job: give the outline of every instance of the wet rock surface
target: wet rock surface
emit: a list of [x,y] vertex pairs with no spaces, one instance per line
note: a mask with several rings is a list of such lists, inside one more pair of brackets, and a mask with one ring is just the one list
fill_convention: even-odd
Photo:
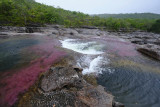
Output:
[[[38,83],[33,87],[26,93],[23,96],[19,101],[17,104],[18,107],[46,107],[44,106],[51,107],[112,107],[113,96],[110,94],[106,92],[105,93],[104,87],[100,86],[98,86],[96,87],[86,82],[83,78],[81,73],[81,69],[69,66],[67,67],[53,67],[46,72],[40,76]],[[114,107],[118,107],[120,106],[116,106]]]
[[160,51],[159,47],[157,47],[154,45],[141,45],[143,46],[139,46],[138,45],[137,50],[143,54],[144,54],[150,57],[160,61]]
[[123,38],[128,40],[137,45],[137,50],[143,54],[147,55],[149,57],[153,58],[157,60],[160,60],[160,35],[158,34],[151,33],[147,32],[140,32],[136,31],[138,32],[126,33],[120,33],[116,36],[119,36]]

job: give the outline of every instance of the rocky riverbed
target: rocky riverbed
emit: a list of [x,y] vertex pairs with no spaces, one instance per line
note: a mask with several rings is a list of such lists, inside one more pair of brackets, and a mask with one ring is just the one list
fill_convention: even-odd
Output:
[[[54,107],[61,106],[69,106],[110,107],[123,107],[123,105],[114,101],[115,100],[124,103],[126,107],[148,107],[153,106],[157,107],[160,103],[159,98],[155,93],[159,93],[160,69],[159,56],[160,48],[160,35],[146,32],[138,32],[140,31],[126,33],[122,32],[108,32],[94,27],[72,28],[64,28],[63,26],[55,25],[48,25],[45,27],[35,27],[31,26],[26,28],[24,27],[0,27],[0,69],[1,73],[0,84],[0,105],[3,106],[31,106],[43,106],[45,105]],[[110,91],[115,97],[115,98],[108,92],[105,91]],[[147,95],[148,91],[152,92],[148,95]],[[144,83],[146,85],[139,85]]]

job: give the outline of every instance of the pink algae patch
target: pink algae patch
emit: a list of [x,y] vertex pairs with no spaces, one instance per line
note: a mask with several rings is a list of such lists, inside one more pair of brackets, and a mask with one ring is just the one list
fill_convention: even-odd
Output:
[[99,38],[100,41],[104,40],[103,41],[103,43],[106,44],[107,50],[107,52],[112,53],[116,53],[118,55],[123,57],[128,56],[137,56],[138,54],[138,53],[135,48],[136,46],[133,44],[122,39],[113,37],[106,36],[104,37]]
[[18,97],[19,94],[23,93],[33,85],[37,79],[39,74],[48,70],[53,63],[61,57],[65,55],[65,53],[54,48],[54,44],[52,43],[47,43],[43,44],[37,45],[33,47],[32,46],[30,50],[33,51],[36,55],[40,56],[39,58],[35,60],[30,62],[30,63],[27,67],[20,69],[17,71],[10,71],[11,73],[15,72],[15,73],[9,76],[4,77],[0,82],[1,86],[0,87],[0,106],[11,106],[17,101]]
[[108,43],[109,47],[108,51],[111,52],[115,52],[119,55],[123,57],[124,56],[136,56],[137,55],[137,51],[135,50],[135,46],[131,44],[119,41],[114,41],[114,43],[112,42],[113,43]]

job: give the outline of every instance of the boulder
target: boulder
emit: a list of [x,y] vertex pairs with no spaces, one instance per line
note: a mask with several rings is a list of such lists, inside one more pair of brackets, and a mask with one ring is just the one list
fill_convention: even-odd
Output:
[[139,46],[138,45],[137,50],[143,54],[144,54],[150,57],[160,61],[160,47],[159,46],[151,45],[142,45],[144,46]]
[[66,86],[72,87],[70,86],[75,87],[80,87],[80,85],[82,84],[78,83],[82,81],[82,78],[78,76],[78,74],[73,68],[69,67],[59,67],[55,68],[52,68],[41,77],[41,81],[40,83],[41,89],[45,92],[47,92],[57,90],[63,89],[63,87],[68,87]]

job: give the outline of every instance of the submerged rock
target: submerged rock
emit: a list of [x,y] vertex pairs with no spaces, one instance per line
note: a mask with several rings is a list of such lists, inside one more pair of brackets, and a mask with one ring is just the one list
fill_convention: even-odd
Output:
[[123,104],[119,102],[113,102],[113,107],[125,107],[124,104]]
[[18,103],[17,102],[18,107],[45,107],[43,106],[52,107],[112,107],[113,96],[112,95],[105,92],[104,87],[100,86],[98,86],[96,87],[86,82],[83,78],[81,72],[83,70],[76,67],[66,66],[68,67],[53,67],[49,70],[40,76],[40,77],[36,85],[30,89],[31,90],[26,93],[25,93]]

